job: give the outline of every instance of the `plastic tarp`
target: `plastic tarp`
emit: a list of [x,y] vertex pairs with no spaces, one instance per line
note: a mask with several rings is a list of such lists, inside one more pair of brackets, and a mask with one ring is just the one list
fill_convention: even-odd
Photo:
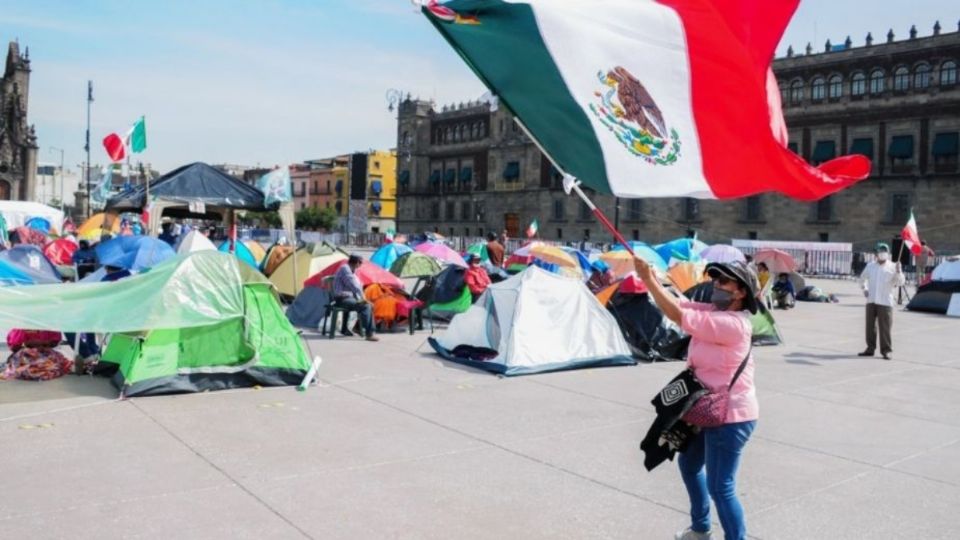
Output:
[[50,262],[39,248],[33,245],[17,245],[8,250],[0,251],[0,285],[19,285],[50,284],[61,283],[61,277],[55,266]]
[[382,246],[370,256],[370,262],[377,265],[386,270],[389,270],[397,259],[404,254],[412,252],[414,250],[405,244],[395,243],[390,243]]
[[[504,375],[518,375],[594,366],[636,364],[613,316],[594,297],[580,280],[559,276],[531,266],[522,273],[503,282],[491,285],[468,311],[453,318],[448,329],[437,339],[430,338],[431,345],[445,358]],[[454,355],[453,351],[461,345],[497,350],[497,357],[484,361],[479,361]]]
[[[264,195],[260,190],[209,165],[201,162],[195,162],[176,169],[151,182],[149,186],[150,203],[159,200],[169,203],[178,203],[184,207],[192,203],[202,203],[207,206],[232,209],[266,210]],[[146,186],[137,186],[132,190],[109,199],[106,204],[106,210],[119,212],[130,211],[139,211],[147,206]]]
[[26,226],[29,220],[36,217],[43,218],[58,231],[62,230],[64,215],[60,210],[40,203],[23,201],[16,201],[0,200],[0,214],[2,214],[6,222],[7,229],[12,230],[18,227]]
[[166,328],[203,327],[244,316],[243,284],[248,283],[265,283],[265,277],[228,255],[208,251],[176,256],[146,273],[135,275],[115,282],[83,283],[0,288],[0,328],[23,328],[78,332],[117,333]]

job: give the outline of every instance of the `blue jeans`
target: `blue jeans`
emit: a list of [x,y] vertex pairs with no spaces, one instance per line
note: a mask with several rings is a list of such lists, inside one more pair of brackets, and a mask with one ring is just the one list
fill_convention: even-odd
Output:
[[742,451],[756,425],[756,420],[729,424],[713,428],[704,428],[679,457],[678,465],[690,499],[691,507],[692,530],[705,533],[710,530],[710,498],[714,500],[726,540],[740,540],[746,538],[746,529],[742,507],[737,497],[735,479]]
[[[366,336],[373,336],[374,326],[372,306],[366,302],[362,302],[352,297],[336,298],[336,305],[357,312],[361,326]],[[341,332],[345,332],[348,330],[347,325],[348,317],[345,315],[343,319]]]

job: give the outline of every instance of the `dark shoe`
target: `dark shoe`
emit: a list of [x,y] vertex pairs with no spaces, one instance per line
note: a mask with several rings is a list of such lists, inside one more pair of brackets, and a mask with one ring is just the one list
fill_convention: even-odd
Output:
[[346,337],[350,337],[354,336],[354,333],[353,332],[349,330],[344,329],[340,331],[341,335]]
[[886,353],[882,353],[882,356],[884,360],[891,360],[892,358],[892,352],[888,352]]
[[856,356],[863,357],[873,357],[876,353],[872,350],[865,350],[865,351],[858,353],[858,355]]
[[374,342],[378,342],[379,340],[380,339],[376,336],[372,334],[370,334],[364,339],[367,341]]

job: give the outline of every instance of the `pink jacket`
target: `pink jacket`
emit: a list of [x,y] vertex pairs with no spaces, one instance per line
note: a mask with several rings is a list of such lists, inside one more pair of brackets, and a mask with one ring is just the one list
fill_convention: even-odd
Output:
[[[752,327],[747,313],[719,311],[709,304],[690,302],[680,302],[682,314],[682,329],[692,337],[688,351],[687,364],[703,384],[715,391],[724,391],[729,384],[744,357],[750,351]],[[733,423],[759,419],[759,408],[754,383],[754,361],[751,355],[744,370],[731,390],[726,422]]]

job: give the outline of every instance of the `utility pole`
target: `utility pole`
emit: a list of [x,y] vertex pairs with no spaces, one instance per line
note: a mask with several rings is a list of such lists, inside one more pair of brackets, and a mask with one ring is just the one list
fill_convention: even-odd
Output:
[[86,192],[86,215],[88,219],[91,216],[90,189],[90,127],[91,105],[94,100],[92,82],[88,80],[87,111],[87,120],[85,144],[84,149],[86,153],[86,164],[84,173]]
[[50,152],[59,151],[60,153],[60,209],[62,213],[64,210],[64,149],[55,147],[50,147]]

